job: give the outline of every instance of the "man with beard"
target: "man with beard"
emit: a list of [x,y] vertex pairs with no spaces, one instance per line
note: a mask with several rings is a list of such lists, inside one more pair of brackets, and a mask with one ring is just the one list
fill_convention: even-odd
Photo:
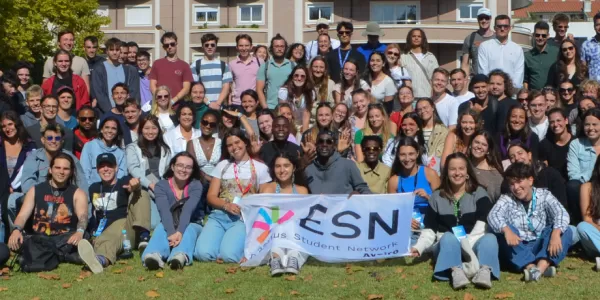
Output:
[[512,99],[513,91],[513,84],[511,79],[507,73],[498,69],[490,71],[488,86],[490,94],[498,100],[498,110],[496,114],[496,129],[499,133],[504,127],[508,112],[512,106],[520,105],[519,101]]
[[123,131],[123,142],[127,145],[132,142],[132,138],[131,131],[124,129],[128,128],[124,114],[125,104],[126,101],[130,96],[128,87],[122,83],[118,83],[113,86],[111,94],[114,105],[109,111],[103,114],[100,120],[101,122],[105,119],[110,116],[115,117],[119,122],[119,124]]
[[126,44],[128,48],[127,57],[127,64],[135,66],[137,65],[137,55],[139,51],[139,47],[137,43],[133,41],[131,41],[127,43]]
[[135,66],[124,64],[120,62],[120,58],[122,46],[122,42],[116,38],[111,38],[105,42],[106,51],[108,55],[108,59],[94,66],[94,75],[92,79],[92,91],[91,95],[93,107],[97,108],[102,115],[107,113],[115,107],[114,98],[112,94],[113,87],[118,83],[122,83],[126,85],[128,89],[130,97],[140,99],[140,81],[138,72]]
[[364,137],[361,143],[361,147],[364,154],[364,161],[357,164],[359,170],[362,177],[367,184],[372,193],[383,194],[387,193],[388,182],[391,174],[391,168],[378,160],[382,152],[383,142],[380,136],[370,135]]
[[284,57],[285,54],[288,48],[288,43],[279,33],[271,39],[271,44],[269,48],[271,54],[271,58],[268,61],[261,65],[258,71],[256,86],[256,90],[259,96],[259,102],[262,108],[274,109],[279,104],[278,95],[278,90],[286,81],[296,64],[292,62]]
[[478,61],[477,61],[479,45],[483,42],[488,40],[494,38],[495,34],[491,27],[491,18],[492,14],[490,9],[481,7],[477,13],[477,21],[479,26],[478,30],[473,32],[465,38],[462,49],[463,56],[462,57],[461,68],[466,74],[466,78],[468,78],[473,74],[478,74]]
[[76,157],[80,159],[82,149],[85,144],[90,141],[96,138],[98,133],[96,128],[97,118],[95,110],[90,106],[83,106],[77,113],[78,125],[73,132],[74,136],[73,152]]
[[364,181],[358,168],[354,162],[341,157],[336,148],[337,142],[334,133],[328,130],[323,130],[318,133],[316,144],[316,158],[305,170],[306,177],[309,189],[312,194],[370,194],[371,192],[366,182]]
[[[49,95],[45,95],[41,100],[42,112],[40,121],[26,128],[26,130],[30,137],[36,144],[37,149],[43,147],[42,129],[50,124],[54,125],[58,125],[64,128],[62,120],[57,120],[58,102],[55,96]],[[72,131],[68,130],[62,136],[63,141],[65,150],[72,151],[73,147],[73,141],[74,139]]]
[[546,86],[553,83],[553,80],[549,80],[549,78],[553,78],[553,75],[549,76],[549,73],[553,64],[556,63],[559,51],[558,47],[548,44],[549,26],[547,22],[543,21],[538,21],[534,27],[534,36],[535,44],[533,49],[525,53],[525,62],[524,87],[530,90],[541,90]]
[[272,130],[273,140],[261,146],[259,156],[267,166],[271,166],[273,158],[275,158],[279,152],[285,152],[294,157],[298,161],[302,152],[301,147],[289,141],[288,142],[290,126],[289,120],[283,116],[278,116],[273,121]]

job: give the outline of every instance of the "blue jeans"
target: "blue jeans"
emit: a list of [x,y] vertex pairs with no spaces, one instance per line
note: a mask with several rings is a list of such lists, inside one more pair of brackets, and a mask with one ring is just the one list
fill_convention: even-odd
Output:
[[221,210],[213,210],[209,216],[202,233],[198,239],[196,245],[196,249],[193,257],[201,261],[214,261],[220,257],[224,262],[233,263],[239,263],[243,256],[245,244],[246,228],[240,217],[229,214]]
[[154,199],[151,199],[150,204],[150,208],[151,216],[150,221],[151,219],[151,230],[155,230],[157,227],[161,222],[161,218],[155,202]]
[[202,230],[202,225],[195,223],[190,223],[183,234],[182,239],[179,245],[171,249],[167,238],[168,235],[161,222],[156,228],[147,246],[142,255],[142,260],[144,260],[145,256],[152,253],[157,253],[162,257],[163,261],[169,262],[175,254],[184,253],[187,257],[187,265],[191,265],[194,251],[195,243]]
[[580,241],[583,248],[588,256],[593,257],[600,257],[600,231],[593,225],[584,221],[578,224],[577,229],[580,237]]
[[[462,267],[462,252],[460,242],[452,232],[446,232],[435,246],[433,250],[436,261],[434,271],[434,278],[438,280],[446,281],[450,279],[451,269],[455,267]],[[491,233],[487,233],[477,241],[472,247],[473,251],[477,257],[481,266],[485,265],[491,268],[494,278],[499,279],[500,273],[500,269],[498,257],[498,242],[495,235]]]
[[[552,265],[557,266],[566,256],[573,240],[573,235],[571,227],[568,227],[566,231],[561,235],[562,250],[557,256],[551,257],[548,252],[548,248],[553,228],[549,226],[545,228],[537,239],[532,241],[521,241],[517,246],[509,246],[503,233],[497,235],[500,248],[500,253],[503,260],[507,261],[512,268],[516,271],[522,271],[527,265],[535,263],[541,259],[548,259]],[[510,229],[516,234],[518,234],[518,230],[511,225],[509,225]]]

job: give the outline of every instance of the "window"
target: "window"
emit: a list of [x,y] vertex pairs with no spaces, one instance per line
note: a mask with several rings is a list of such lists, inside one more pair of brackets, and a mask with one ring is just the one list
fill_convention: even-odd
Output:
[[210,24],[219,24],[219,6],[215,6],[193,5],[193,15],[192,17],[194,25],[204,25],[205,23]]
[[[99,5],[98,9],[96,10],[96,14],[102,17],[109,17],[109,9],[108,5]],[[103,28],[108,27],[109,27],[109,24],[105,25],[100,26]]]
[[380,2],[371,4],[371,20],[381,24],[415,24],[418,22],[419,12],[419,7],[418,2]]
[[245,24],[263,24],[263,4],[250,4],[248,5],[240,5],[238,12],[238,23]]
[[327,19],[331,22],[333,22],[333,3],[308,3],[306,11],[307,11],[307,23],[317,23],[318,19],[323,18]]
[[465,1],[461,2],[458,2],[457,17],[457,21],[476,22],[477,20],[477,13],[480,8],[483,8],[483,4],[482,2],[470,1]]
[[125,26],[152,26],[152,5],[139,5],[133,6],[128,4],[125,8]]

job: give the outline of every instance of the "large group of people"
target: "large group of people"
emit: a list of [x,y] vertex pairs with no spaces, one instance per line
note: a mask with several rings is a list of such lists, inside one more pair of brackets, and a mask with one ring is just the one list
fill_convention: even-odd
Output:
[[[600,13],[593,17],[597,35],[580,46],[563,30],[570,20],[560,13],[552,21],[557,37],[549,37],[549,24],[541,20],[534,27],[534,48],[527,52],[510,40],[511,20],[506,14],[493,17],[489,9],[481,8],[476,16],[480,28],[464,39],[462,67],[449,71],[441,67],[429,47],[424,29],[410,29],[404,45],[380,43],[383,32],[376,22],[366,25],[367,44],[352,47],[353,24],[344,20],[336,26],[337,40],[329,36],[329,20],[320,19],[317,25],[318,38],[305,45],[288,41],[277,33],[268,47],[253,45],[251,36],[242,33],[235,38],[239,55],[227,63],[217,57],[218,36],[207,32],[201,39],[204,57],[191,64],[177,57],[178,37],[169,31],[160,39],[167,56],[150,63],[150,55],[135,44],[111,38],[105,42],[105,58],[98,53],[98,38],[85,38],[85,58],[72,55],[74,33],[66,30],[58,34],[58,51],[45,63],[41,85],[32,84],[30,64],[21,62],[3,73],[0,107],[0,182],[3,186],[2,220],[8,234],[0,240],[0,265],[7,261],[10,250],[21,253],[21,269],[32,272],[50,269],[63,262],[84,264],[97,274],[134,248],[140,251],[144,266],[151,270],[166,267],[180,269],[197,261],[243,262],[246,229],[239,204],[252,194],[341,194],[414,193],[409,255],[434,257],[433,278],[450,282],[456,290],[472,283],[481,288],[492,288],[492,280],[500,280],[500,265],[524,274],[525,282],[556,275],[556,267],[577,244],[600,265],[600,127],[598,41],[600,37]],[[299,272],[309,255],[290,249],[273,248],[268,261],[272,275]],[[39,263],[40,252],[55,258]]]

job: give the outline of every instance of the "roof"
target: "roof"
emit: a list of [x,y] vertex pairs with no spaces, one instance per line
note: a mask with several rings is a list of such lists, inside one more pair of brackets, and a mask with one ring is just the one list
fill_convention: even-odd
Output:
[[[528,18],[530,13],[563,13],[567,14],[572,13],[579,13],[583,11],[584,2],[579,0],[557,0],[547,0],[547,3],[543,0],[533,0],[533,3],[527,7],[515,10],[513,16],[516,19]],[[592,7],[591,12],[588,13],[588,16],[592,17],[596,12],[600,11],[600,1],[592,1]]]

